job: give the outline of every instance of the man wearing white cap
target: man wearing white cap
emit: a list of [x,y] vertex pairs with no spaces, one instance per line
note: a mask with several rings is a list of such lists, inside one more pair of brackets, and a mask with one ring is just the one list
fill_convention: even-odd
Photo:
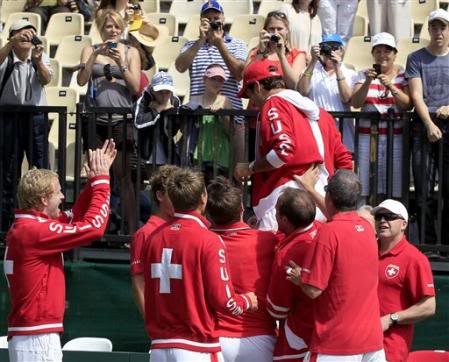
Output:
[[[447,121],[449,117],[449,59],[449,13],[441,8],[430,13],[429,18],[428,29],[430,36],[430,42],[428,46],[410,54],[407,61],[406,74],[410,90],[410,94],[414,104],[416,117],[412,128],[413,132],[412,147],[414,180],[418,204],[418,221],[421,221],[420,211],[425,203],[431,203],[425,195],[434,188],[436,169],[438,164],[439,140],[443,138],[443,153],[449,152],[449,125]],[[438,170],[438,179],[443,192],[444,205],[442,220],[447,220],[449,216],[449,167],[449,157],[443,157],[443,168]],[[434,225],[435,216],[429,212],[432,207],[428,205],[427,209],[425,239],[427,243],[433,243],[437,241]],[[443,222],[441,233],[443,244],[449,244],[449,223]],[[430,143],[430,147],[424,142],[426,135]],[[436,119],[430,116],[431,112],[436,112]],[[425,225],[419,225],[421,229]]]
[[403,204],[388,198],[372,210],[376,223],[376,227],[379,245],[379,281],[378,292],[380,305],[381,321],[384,333],[384,347],[388,362],[406,362],[412,341],[414,329],[414,323],[431,316],[435,313],[435,291],[432,273],[428,259],[415,247],[407,241],[405,234],[408,222],[408,212]]
[[[45,95],[44,86],[50,82],[52,74],[48,57],[43,52],[42,42],[38,44],[35,27],[27,20],[21,19],[10,25],[8,42],[0,50],[0,105],[14,105],[43,106],[47,104]],[[3,162],[3,189],[2,228],[6,230],[11,219],[14,202],[14,193],[15,173],[22,163],[23,153],[27,152],[27,158],[32,165],[42,169],[49,166],[44,162],[48,128],[43,114],[32,114],[22,113],[18,116],[11,114],[1,114],[0,118],[3,129],[3,139],[0,139]],[[10,162],[15,153],[17,151],[17,162]],[[17,140],[17,150],[14,149]]]

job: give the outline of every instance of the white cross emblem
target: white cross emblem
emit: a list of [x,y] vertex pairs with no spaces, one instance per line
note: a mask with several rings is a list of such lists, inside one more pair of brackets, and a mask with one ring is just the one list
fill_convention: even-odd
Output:
[[385,270],[385,274],[388,279],[391,279],[396,277],[397,276],[398,276],[400,268],[399,267],[399,266],[393,264],[389,264],[386,268]]
[[160,294],[171,294],[170,283],[170,279],[182,279],[182,264],[171,264],[171,261],[173,250],[172,248],[163,248],[162,252],[161,263],[151,263],[151,278],[160,278]]
[[10,286],[9,280],[8,279],[8,275],[13,275],[14,264],[13,260],[7,260],[8,247],[7,246],[5,250],[4,261],[4,274],[5,274],[8,287]]

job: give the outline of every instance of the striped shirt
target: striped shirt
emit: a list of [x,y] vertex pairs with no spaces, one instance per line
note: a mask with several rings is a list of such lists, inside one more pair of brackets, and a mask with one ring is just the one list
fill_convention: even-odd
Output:
[[[207,67],[211,64],[218,64],[222,65],[226,72],[227,79],[223,86],[221,93],[229,98],[232,104],[234,109],[242,109],[242,104],[241,99],[236,96],[240,88],[240,84],[231,74],[217,47],[205,43],[199,50],[192,63],[189,69],[190,79],[190,96],[201,95],[205,93],[205,87],[203,77]],[[246,45],[244,41],[233,38],[226,34],[224,38],[225,45],[231,55],[238,60],[246,61],[247,56]],[[181,50],[181,54],[191,47],[196,41],[188,41]]]

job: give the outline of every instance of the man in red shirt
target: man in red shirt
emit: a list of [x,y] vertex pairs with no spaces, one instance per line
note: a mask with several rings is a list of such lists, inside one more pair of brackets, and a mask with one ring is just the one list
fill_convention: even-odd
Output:
[[217,177],[208,186],[208,201],[206,209],[206,213],[213,226],[211,230],[219,234],[225,245],[229,264],[230,275],[236,292],[241,293],[253,289],[258,299],[258,311],[247,315],[232,316],[226,313],[218,313],[219,324],[217,329],[225,362],[246,361],[271,362],[273,357],[273,349],[275,341],[275,323],[266,310],[266,297],[277,237],[271,232],[251,229],[247,224],[242,221],[243,210],[241,190],[234,186],[229,180],[222,177]]
[[39,361],[62,362],[62,354],[59,335],[63,332],[63,321],[65,306],[65,281],[63,265],[63,252],[99,240],[103,235],[108,221],[110,209],[109,204],[110,191],[109,180],[109,170],[116,154],[114,141],[108,139],[102,149],[89,150],[88,184],[79,197],[72,210],[61,212],[59,206],[64,198],[61,189],[57,174],[49,170],[41,169],[33,169],[24,174],[19,183],[17,196],[20,209],[16,210],[15,220],[7,234],[4,267],[12,306],[8,319],[9,357],[11,362],[22,362]]
[[303,265],[303,260],[308,250],[311,246],[319,226],[319,222],[314,222],[315,216],[315,203],[307,192],[299,189],[287,188],[278,199],[276,207],[276,216],[280,232],[285,233],[285,237],[278,245],[277,250],[271,273],[271,280],[267,295],[267,308],[272,317],[280,321],[279,335],[275,347],[273,360],[292,361],[302,361],[308,350],[313,330],[313,302],[301,289],[289,282],[286,278],[286,266],[292,261],[299,265]]
[[356,209],[361,190],[361,184],[356,174],[346,170],[338,170],[328,183],[324,202],[331,220],[320,228],[312,245],[306,255],[302,265],[298,266],[293,262],[288,278],[300,285],[305,294],[314,300],[314,328],[310,350],[304,361],[361,362],[385,362],[385,354],[383,348],[377,292],[378,282],[378,268],[377,245],[373,229],[368,222],[357,214]]
[[406,362],[412,342],[415,322],[425,319],[433,315],[436,307],[434,282],[430,264],[426,256],[406,240],[405,233],[408,222],[408,212],[403,204],[395,200],[387,199],[374,208],[372,212],[375,218],[379,245],[379,284],[378,291],[380,306],[381,321],[384,333],[384,347],[388,362]]
[[219,340],[216,330],[218,312],[237,316],[248,310],[257,310],[257,299],[254,293],[246,289],[243,294],[236,294],[229,276],[227,265],[227,256],[223,242],[216,234],[208,230],[208,222],[203,216],[207,201],[207,195],[202,174],[186,169],[179,169],[172,174],[167,183],[167,192],[175,210],[172,220],[161,227],[152,234],[151,242],[144,244],[143,250],[145,286],[145,327],[152,341],[151,352],[151,359],[158,361],[217,361],[222,358]]
[[[352,155],[341,142],[341,136],[335,125],[333,118],[325,111],[319,108],[310,100],[302,96],[299,92],[286,89],[279,65],[267,59],[251,63],[245,70],[242,89],[238,96],[250,98],[251,102],[261,109],[257,124],[256,159],[250,163],[238,163],[235,169],[235,177],[239,179],[246,178],[254,174],[253,203],[255,213],[259,221],[259,227],[264,230],[277,230],[277,224],[275,216],[275,209],[276,201],[283,189],[290,187],[299,188],[298,184],[294,181],[293,176],[302,174],[315,164],[319,165],[319,179],[315,187],[317,191],[323,194],[328,177],[333,175],[336,169],[352,169]],[[324,219],[323,215],[317,209],[317,219]]]
[[166,192],[166,185],[169,177],[178,167],[170,165],[163,165],[152,177],[150,183],[152,198],[157,206],[157,210],[155,214],[151,215],[146,224],[137,231],[134,236],[131,244],[130,255],[130,271],[134,298],[141,314],[144,315],[144,277],[142,255],[141,255],[143,244],[149,240],[150,234],[170,219],[173,214],[173,208],[170,200]]

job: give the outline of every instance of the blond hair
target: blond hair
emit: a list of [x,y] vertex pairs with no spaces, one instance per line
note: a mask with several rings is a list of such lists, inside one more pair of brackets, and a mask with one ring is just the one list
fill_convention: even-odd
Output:
[[179,169],[179,167],[172,165],[164,165],[159,168],[159,170],[151,177],[150,181],[151,191],[152,197],[154,201],[159,207],[159,201],[157,197],[157,192],[161,192],[166,193],[167,183],[169,178],[173,173]]
[[25,173],[21,178],[18,187],[17,195],[19,208],[29,210],[31,209],[40,210],[42,206],[41,198],[50,196],[53,192],[53,180],[59,176],[54,172],[50,170],[33,168]]
[[168,195],[176,211],[189,211],[197,209],[200,204],[202,195],[206,192],[204,178],[201,173],[188,169],[180,169],[173,172],[169,178],[166,187]]
[[115,23],[120,28],[122,33],[125,31],[126,25],[125,21],[119,13],[113,10],[107,9],[101,11],[98,11],[96,18],[95,19],[95,20],[98,31],[99,30],[100,34],[102,34],[107,21],[110,17]]

